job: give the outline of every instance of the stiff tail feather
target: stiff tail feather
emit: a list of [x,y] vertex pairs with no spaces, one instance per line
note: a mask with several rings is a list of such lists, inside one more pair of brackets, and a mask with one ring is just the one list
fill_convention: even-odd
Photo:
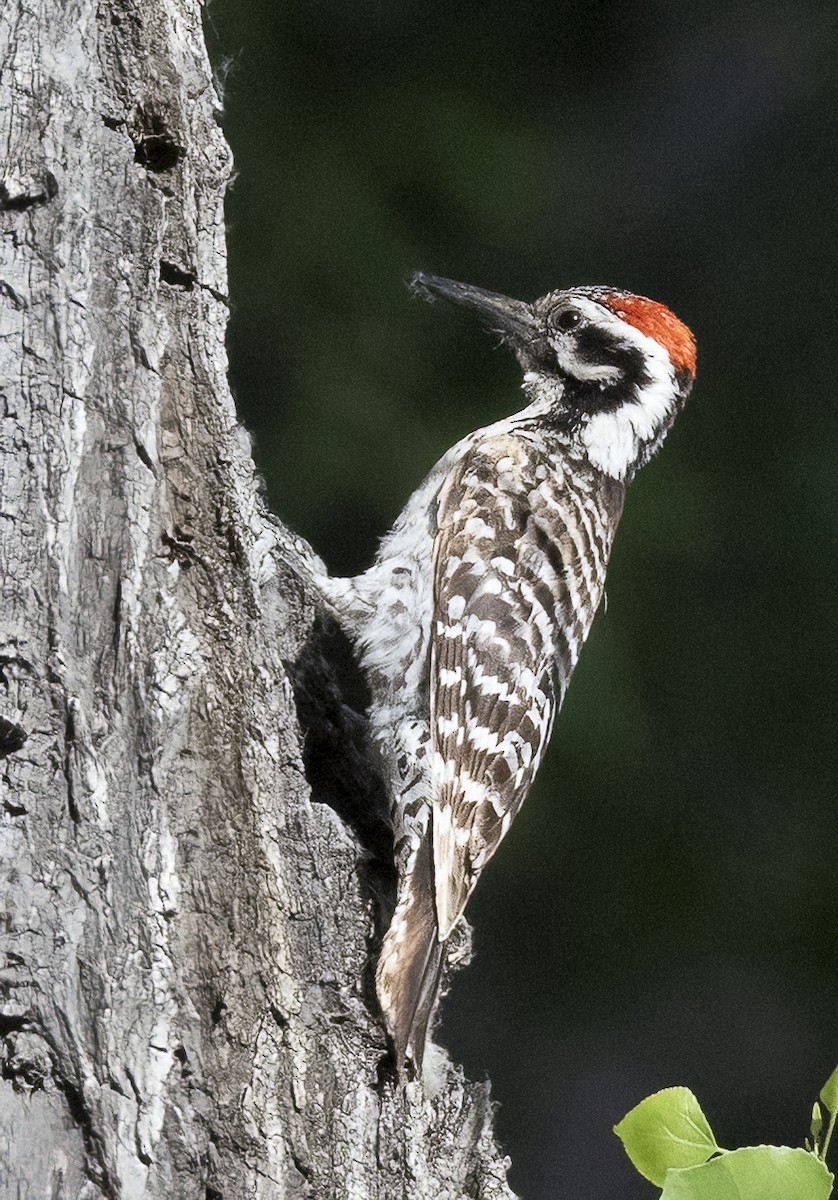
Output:
[[429,1028],[438,1000],[445,957],[445,943],[439,942],[429,840],[423,839],[403,877],[394,916],[384,940],[376,976],[377,992],[393,1046],[399,1079],[404,1080],[407,1060],[412,1063],[414,1076],[420,1077]]

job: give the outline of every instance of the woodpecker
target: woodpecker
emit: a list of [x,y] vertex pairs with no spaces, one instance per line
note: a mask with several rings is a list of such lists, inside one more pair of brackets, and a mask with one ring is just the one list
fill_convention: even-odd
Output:
[[687,397],[695,375],[695,341],[689,329],[662,304],[615,288],[586,286],[551,292],[530,304],[459,282],[420,273],[411,282],[424,299],[442,298],[470,310],[518,356],[527,404],[518,412],[464,437],[443,456],[403,509],[368,572],[349,580],[316,576],[327,605],[354,641],[371,690],[370,729],[392,805],[399,882],[396,903],[377,966],[377,992],[400,1078],[421,1075],[424,1049],[438,998],[448,938],[459,922],[481,872],[506,834],[534,779],[579,655],[604,592],[606,568],[628,483],[659,447]]

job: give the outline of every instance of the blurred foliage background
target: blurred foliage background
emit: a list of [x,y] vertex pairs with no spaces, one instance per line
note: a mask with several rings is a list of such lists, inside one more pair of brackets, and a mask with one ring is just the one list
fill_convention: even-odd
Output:
[[362,0],[212,0],[206,20],[214,62],[226,78],[224,125],[239,171],[229,197],[231,379],[276,511],[315,545],[338,574],[364,570],[379,538],[436,458],[459,436],[520,406],[518,366],[462,312],[413,300],[403,284],[417,267],[526,298],[572,283],[612,283],[667,302],[697,332],[699,381],[661,456],[633,485],[610,569],[607,611],[599,614],[537,786],[469,905],[478,955],[445,1002],[442,1039],[473,1076],[490,1075],[514,1188],[529,1200],[651,1196],[624,1156],[610,1128],[643,1095],[669,1083],[691,1086],[724,1145],[803,1140],[816,1090],[838,1060],[838,755],[836,291],[838,280],[838,11],[833,0],[716,4],[703,0],[484,0],[480,3]]

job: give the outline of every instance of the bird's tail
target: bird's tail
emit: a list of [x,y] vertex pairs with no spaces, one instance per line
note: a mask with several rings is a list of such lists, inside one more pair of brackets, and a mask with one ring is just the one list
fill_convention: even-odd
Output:
[[430,1024],[438,1001],[445,958],[445,944],[438,939],[430,839],[423,838],[408,869],[403,874],[395,912],[383,944],[376,975],[377,992],[394,1049],[398,1077],[404,1081],[409,1061],[414,1077],[421,1077],[423,1058]]

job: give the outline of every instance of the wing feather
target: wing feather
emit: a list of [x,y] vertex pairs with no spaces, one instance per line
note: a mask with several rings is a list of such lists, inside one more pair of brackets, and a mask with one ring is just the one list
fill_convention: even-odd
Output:
[[519,442],[508,437],[484,444],[463,459],[440,496],[435,554],[435,608],[431,636],[431,738],[433,781],[434,870],[439,936],[443,940],[460,917],[480,871],[497,848],[526,795],[548,741],[557,704],[558,675],[557,662],[568,646],[557,627],[557,602],[567,598],[562,553],[555,553],[561,530],[561,506],[532,503],[538,484],[536,465]]

